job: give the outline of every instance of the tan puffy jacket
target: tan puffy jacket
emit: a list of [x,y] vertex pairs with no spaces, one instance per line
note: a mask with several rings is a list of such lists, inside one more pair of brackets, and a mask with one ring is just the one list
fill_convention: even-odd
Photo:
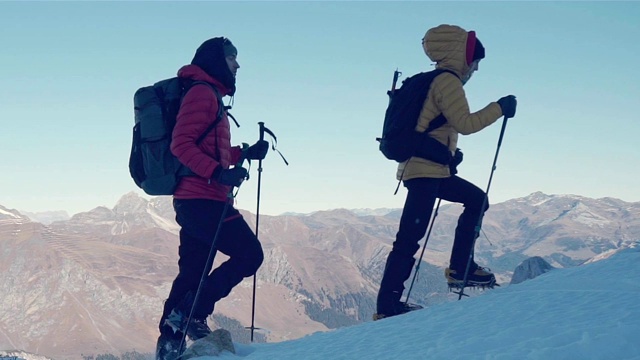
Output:
[[[490,125],[503,115],[499,105],[493,102],[475,113],[471,113],[460,78],[470,69],[466,61],[466,55],[468,32],[459,27],[451,25],[441,25],[428,31],[423,39],[423,45],[425,52],[430,59],[436,63],[436,68],[450,69],[461,77],[459,78],[449,73],[443,73],[436,77],[432,83],[418,120],[416,130],[422,132],[426,130],[432,120],[442,113],[448,120],[446,124],[431,132],[430,136],[447,145],[453,154],[457,146],[458,134],[468,135],[477,132]],[[432,178],[445,178],[450,176],[449,167],[418,157],[413,157],[398,166],[397,175],[397,180],[406,180],[425,177]]]

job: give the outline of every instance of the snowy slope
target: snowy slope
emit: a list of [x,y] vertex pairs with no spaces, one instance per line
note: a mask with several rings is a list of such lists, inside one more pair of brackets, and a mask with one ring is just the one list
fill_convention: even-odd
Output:
[[443,304],[397,317],[312,335],[300,339],[278,343],[245,345],[236,344],[237,356],[226,352],[220,357],[200,357],[199,360],[232,359],[243,358],[254,360],[368,359],[372,360],[403,359],[640,359],[640,282],[640,245],[637,245],[603,260],[572,268],[555,270],[523,283],[487,292],[483,295]]

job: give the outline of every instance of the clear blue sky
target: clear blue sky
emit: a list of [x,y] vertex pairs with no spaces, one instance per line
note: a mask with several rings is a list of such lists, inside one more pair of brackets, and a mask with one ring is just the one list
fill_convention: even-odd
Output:
[[[427,29],[446,22],[476,31],[488,54],[465,89],[473,112],[505,95],[515,94],[520,102],[516,118],[509,121],[490,193],[492,203],[539,192],[640,201],[639,133],[640,62],[640,2],[98,2],[1,2],[0,7],[0,147],[0,205],[27,211],[66,210],[71,214],[101,206],[113,207],[120,196],[137,188],[127,173],[133,118],[132,96],[137,88],[174,75],[180,66],[189,63],[198,44],[213,36],[228,36],[239,49],[238,87],[233,112],[243,126],[232,133],[233,143],[256,141],[259,120],[278,135],[279,147],[291,164],[286,167],[274,152],[263,162],[261,213],[302,212],[343,207],[352,208],[403,207],[405,190],[394,196],[396,165],[379,154],[375,137],[379,136],[393,70],[399,68],[405,76],[432,68],[420,44]],[[459,146],[466,155],[459,174],[486,189],[500,128],[500,122],[479,133],[461,137]],[[254,163],[251,180],[242,186],[237,207],[255,212],[257,175]]]

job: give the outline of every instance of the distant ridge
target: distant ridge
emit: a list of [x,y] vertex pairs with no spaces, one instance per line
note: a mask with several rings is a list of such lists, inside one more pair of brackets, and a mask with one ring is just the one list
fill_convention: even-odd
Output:
[[[145,198],[131,193],[122,197],[112,209],[102,206],[47,225],[29,219],[18,211],[0,207],[0,272],[0,301],[6,306],[0,312],[0,346],[41,353],[54,358],[80,360],[78,355],[133,350],[152,353],[157,333],[157,317],[177,271],[178,230],[170,197]],[[256,325],[269,331],[263,334],[268,342],[299,338],[312,333],[370,321],[385,261],[397,232],[400,208],[382,215],[358,215],[375,213],[376,209],[333,209],[297,216],[265,216],[260,219],[260,236],[265,252],[265,260],[257,275],[259,295]],[[477,243],[476,262],[493,270],[503,288],[507,288],[515,268],[525,260],[537,256],[555,268],[568,268],[606,257],[632,245],[640,239],[640,203],[630,203],[610,198],[594,199],[571,195],[550,195],[534,193],[528,196],[491,205]],[[447,290],[443,269],[447,266],[458,217],[463,208],[455,203],[441,206],[410,300],[429,306],[453,300]],[[249,278],[218,304],[212,324],[224,321],[224,327],[237,329],[234,340],[246,334],[246,315],[251,313],[252,282]],[[252,229],[257,218],[250,211],[240,210]],[[471,291],[472,296],[483,293]]]

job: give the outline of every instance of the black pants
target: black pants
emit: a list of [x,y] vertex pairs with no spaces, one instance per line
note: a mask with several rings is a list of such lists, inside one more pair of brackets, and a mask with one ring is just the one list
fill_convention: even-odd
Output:
[[211,272],[212,265],[207,263],[212,244],[225,204],[224,202],[203,199],[185,200],[174,199],[173,203],[177,222],[181,227],[178,265],[179,272],[173,283],[169,296],[165,303],[162,317],[160,321],[160,332],[168,334],[173,333],[168,326],[163,326],[165,319],[178,304],[184,299],[189,290],[195,295],[205,268],[208,274],[194,309],[193,318],[205,318],[212,313],[216,302],[230,293],[232,289],[246,277],[254,275],[262,263],[264,256],[260,242],[238,211],[229,204],[226,215],[215,245],[215,250],[227,255],[229,259]]
[[[404,184],[408,191],[400,222],[399,228],[392,250],[388,256],[378,296],[378,312],[387,314],[394,311],[389,308],[398,303],[404,290],[404,282],[409,278],[413,266],[415,262],[414,255],[419,248],[419,242],[426,233],[436,198],[440,198],[447,201],[463,204],[464,210],[458,219],[449,266],[453,269],[465,269],[470,254],[472,255],[475,238],[475,228],[481,216],[489,207],[488,200],[484,202],[486,195],[484,191],[471,183],[457,176],[452,176],[448,178],[418,178],[405,181]],[[482,209],[483,202],[486,206]]]

